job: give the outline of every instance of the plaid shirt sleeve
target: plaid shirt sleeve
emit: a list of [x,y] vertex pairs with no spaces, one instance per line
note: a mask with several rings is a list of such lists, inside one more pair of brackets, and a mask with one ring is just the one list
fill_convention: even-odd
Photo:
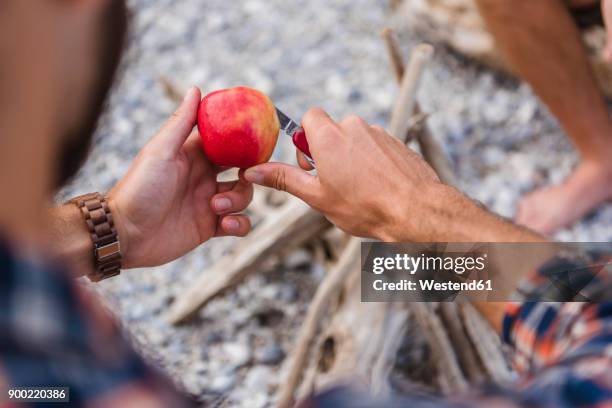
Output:
[[[62,267],[38,258],[33,254],[15,256],[16,251],[0,241],[0,406],[7,401],[7,389],[17,387],[69,387],[70,406],[109,407],[178,407],[190,405],[190,401],[180,395],[167,380],[144,362],[122,335],[120,328],[92,294],[85,291]],[[19,401],[19,406],[27,405]]]
[[612,258],[591,253],[587,258],[576,259],[559,257],[552,259],[522,282],[518,291],[521,301],[509,305],[503,324],[502,338],[510,348],[513,362],[521,378],[506,387],[492,386],[476,390],[467,395],[444,400],[437,398],[421,396],[392,397],[384,401],[373,399],[357,390],[345,388],[332,389],[303,402],[304,407],[320,408],[335,407],[496,407],[612,407]]
[[523,302],[509,305],[503,324],[502,338],[511,347],[513,364],[523,378],[520,388],[526,401],[546,406],[610,407],[612,402],[612,258],[608,255],[590,254],[582,258],[554,258],[545,264],[521,284],[517,291]]

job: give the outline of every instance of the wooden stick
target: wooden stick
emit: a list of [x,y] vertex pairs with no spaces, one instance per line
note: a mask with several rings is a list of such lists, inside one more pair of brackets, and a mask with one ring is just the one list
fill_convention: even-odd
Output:
[[438,316],[430,309],[431,305],[427,303],[415,302],[410,305],[410,309],[414,314],[417,320],[424,331],[433,355],[439,377],[441,387],[445,393],[467,390],[468,384],[461,370],[457,360],[455,351],[449,338],[444,326]]
[[[423,155],[425,159],[437,173],[441,181],[449,185],[457,185],[457,181],[443,148],[434,136],[428,124],[424,123],[421,127],[409,125],[408,129],[415,129],[406,136],[406,140],[416,139]],[[387,27],[382,31],[382,36],[386,46],[394,75],[398,83],[402,83],[402,80],[405,70],[400,48],[393,30]],[[414,104],[415,109],[414,113],[417,118],[424,114],[421,109],[420,105],[417,100]]]
[[463,300],[460,304],[460,312],[462,319],[465,324],[466,331],[470,334],[470,338],[475,347],[476,352],[479,353],[480,360],[490,377],[495,381],[499,383],[503,383],[509,381],[512,377],[511,371],[503,354],[501,342],[499,337],[492,329],[488,323],[484,321],[481,315],[471,303]]
[[394,31],[390,27],[385,27],[382,32],[381,35],[385,43],[391,64],[393,72],[397,82],[401,83],[404,73],[405,68],[402,55],[398,45]]
[[480,383],[484,382],[485,378],[477,356],[471,343],[467,335],[464,331],[464,327],[458,309],[457,303],[453,302],[441,302],[439,305],[439,313],[454,347],[458,352],[456,353],[461,366],[466,375],[471,383]]
[[370,389],[373,394],[379,396],[386,396],[391,392],[391,388],[389,378],[395,366],[397,356],[407,330],[409,315],[408,310],[402,305],[395,303],[387,303],[384,313],[384,317],[386,321],[384,325],[385,331],[379,344],[372,344],[371,350],[377,353],[372,366],[370,378]]
[[458,181],[442,146],[438,140],[433,135],[429,126],[425,124],[420,132],[416,133],[416,139],[419,145],[422,154],[425,159],[436,172],[442,182],[448,185],[454,186],[458,186]]
[[289,363],[288,374],[279,392],[278,407],[285,407],[291,406],[295,390],[299,385],[307,358],[313,341],[319,329],[319,325],[331,298],[339,292],[345,282],[348,274],[358,265],[361,242],[359,238],[352,237],[337,263],[329,272],[318,288],[308,310],[294,349],[288,359]]
[[425,66],[430,59],[433,53],[433,47],[428,44],[420,44],[413,49],[409,63],[401,82],[400,87],[400,92],[395,104],[391,117],[389,129],[391,135],[398,138],[402,138],[406,135],[409,125],[409,121],[415,110],[417,88]]
[[176,324],[183,322],[193,315],[209,301],[239,283],[250,273],[257,270],[271,254],[284,251],[301,244],[330,226],[329,222],[319,213],[311,208],[300,200],[292,197],[288,202],[278,209],[274,217],[266,217],[254,231],[236,245],[233,252],[216,262],[213,267],[204,273],[172,304],[168,313],[168,318],[171,323]]
[[182,101],[184,93],[180,91],[176,85],[166,76],[159,77],[159,81],[161,85],[164,92],[168,98],[177,103],[179,103]]

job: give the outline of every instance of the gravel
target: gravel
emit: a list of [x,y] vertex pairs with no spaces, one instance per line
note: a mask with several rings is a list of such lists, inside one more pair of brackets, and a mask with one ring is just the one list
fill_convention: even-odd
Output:
[[[388,23],[401,27],[401,21],[389,20],[387,2],[374,0],[209,0],[205,2],[197,0],[133,0],[128,2],[133,13],[131,39],[125,58],[122,78],[115,88],[109,106],[97,133],[91,158],[75,180],[58,195],[59,199],[90,191],[103,191],[111,187],[127,170],[134,156],[176,107],[165,94],[158,78],[165,76],[182,89],[196,83],[206,92],[229,86],[246,85],[265,90],[282,109],[298,119],[310,106],[323,106],[335,119],[355,113],[376,124],[385,126],[397,91],[378,32]],[[322,265],[309,266],[309,254],[301,249],[290,255],[286,262],[247,279],[239,288],[210,303],[192,323],[177,328],[167,325],[163,314],[172,300],[236,240],[231,238],[213,240],[176,261],[162,267],[128,271],[97,286],[105,299],[125,324],[142,353],[200,399],[230,406],[268,406],[280,381],[279,369],[297,331],[322,273]],[[542,185],[559,181],[568,174],[578,158],[556,123],[526,85],[491,72],[440,47],[424,78],[419,96],[424,109],[431,113],[430,124],[447,149],[464,191],[502,215],[512,217],[520,194]],[[556,238],[569,241],[612,241],[612,206],[607,205],[575,226],[559,233]],[[402,45],[407,55],[411,47],[423,39],[422,34],[401,30]],[[289,160],[292,148],[288,140],[281,140],[274,157]]]

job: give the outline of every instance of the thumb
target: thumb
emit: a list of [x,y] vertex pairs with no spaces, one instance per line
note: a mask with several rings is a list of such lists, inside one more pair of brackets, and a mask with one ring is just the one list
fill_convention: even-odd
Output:
[[195,87],[191,87],[186,93],[182,103],[166,122],[155,138],[154,143],[158,145],[163,150],[172,154],[178,152],[191,132],[196,123],[197,113],[201,95],[199,88]]
[[321,195],[321,187],[318,178],[296,167],[281,163],[265,163],[253,167],[246,170],[244,174],[245,179],[249,182],[287,192],[301,199],[310,205],[314,205],[319,199]]

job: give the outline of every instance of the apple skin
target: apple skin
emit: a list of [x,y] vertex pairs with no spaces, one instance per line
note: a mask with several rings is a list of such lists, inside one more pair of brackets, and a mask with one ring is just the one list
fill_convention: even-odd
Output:
[[268,161],[273,153],[278,137],[280,126],[275,107],[271,100],[264,94],[257,90],[245,87],[238,87],[220,90],[207,94],[201,101],[198,109],[197,122],[203,149],[210,161],[218,166],[229,167],[248,168]]

